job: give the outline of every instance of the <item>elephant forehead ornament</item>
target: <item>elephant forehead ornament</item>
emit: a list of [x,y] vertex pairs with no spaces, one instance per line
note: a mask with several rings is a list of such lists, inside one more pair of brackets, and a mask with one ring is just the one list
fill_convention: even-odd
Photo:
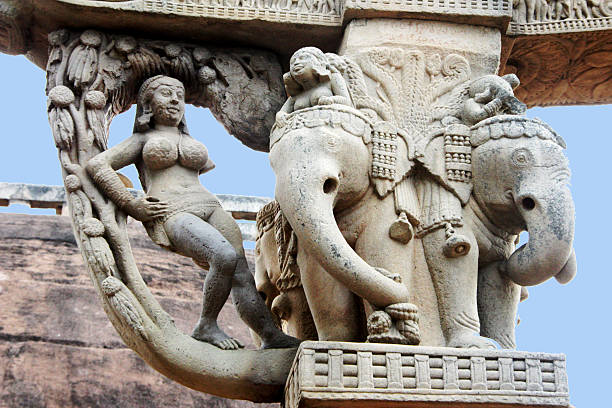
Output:
[[[464,62],[465,73],[452,78],[454,86],[433,96],[424,131],[416,134],[409,115],[398,120],[391,112],[401,111],[379,95],[371,95],[367,83],[375,78],[374,64],[383,70],[390,59],[368,59],[366,54],[348,58],[310,48],[296,51],[284,80],[289,98],[277,116],[270,140],[270,160],[277,177],[276,194],[277,208],[292,229],[292,243],[303,294],[302,308],[308,308],[319,340],[365,341],[417,344],[424,338],[427,345],[491,348],[490,337],[503,347],[513,349],[517,304],[527,294],[523,286],[538,284],[555,275],[560,282],[568,282],[575,273],[575,255],[573,251],[573,204],[566,182],[569,175],[561,138],[543,122],[523,117],[526,107],[512,92],[519,82],[515,74],[502,77],[491,75],[469,80],[469,64],[458,55],[449,55],[445,59]],[[434,292],[430,297],[408,290],[414,284],[415,246],[421,246]],[[438,321],[442,340],[419,330],[418,321]],[[418,310],[433,298],[438,317],[418,316]],[[386,70],[387,78],[395,73],[405,79],[413,66],[399,66]],[[517,236],[523,229],[530,232],[530,242],[515,251]],[[538,186],[547,168],[556,182],[554,186]],[[403,50],[389,49],[389,55],[401,54]],[[299,320],[289,323],[299,328]]]

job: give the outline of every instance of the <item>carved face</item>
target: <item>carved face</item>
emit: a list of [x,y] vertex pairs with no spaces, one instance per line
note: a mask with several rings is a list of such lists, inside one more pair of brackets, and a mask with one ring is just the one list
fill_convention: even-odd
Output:
[[292,56],[290,64],[290,71],[293,78],[302,85],[306,83],[315,79],[315,66],[317,62],[315,58],[311,53],[298,51]]
[[151,97],[150,106],[155,122],[158,124],[170,126],[177,126],[180,122],[184,115],[185,109],[185,93],[184,88],[180,82],[168,79],[164,79],[162,83],[156,88]]

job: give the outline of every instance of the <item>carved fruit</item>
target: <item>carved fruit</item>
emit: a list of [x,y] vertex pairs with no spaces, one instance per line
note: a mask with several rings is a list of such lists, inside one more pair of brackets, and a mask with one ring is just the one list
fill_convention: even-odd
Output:
[[115,46],[118,51],[124,54],[128,54],[132,52],[136,49],[137,45],[137,41],[132,37],[120,37],[116,42]]
[[64,182],[66,189],[69,193],[74,192],[81,188],[81,183],[79,178],[75,175],[69,175],[65,178]]
[[94,218],[89,218],[82,223],[82,229],[85,234],[90,237],[99,237],[104,236],[105,228],[101,221]]
[[85,97],[85,102],[87,107],[93,109],[101,109],[105,107],[106,103],[106,97],[103,92],[97,91],[88,91]]
[[165,48],[164,50],[167,56],[171,58],[175,58],[179,56],[182,50],[183,49],[179,46],[175,44],[168,44]]
[[216,73],[215,70],[207,66],[204,66],[199,69],[198,74],[198,78],[201,84],[207,85],[215,81],[216,77]]
[[374,311],[369,317],[367,323],[367,330],[370,335],[381,334],[389,331],[391,327],[392,323],[391,317],[383,311]]
[[68,106],[75,101],[75,97],[73,92],[66,86],[61,85],[53,88],[49,93],[49,98],[51,102],[54,106],[62,108]]
[[48,35],[48,39],[50,46],[59,46],[63,44],[65,44],[69,37],[69,33],[68,31],[64,29],[60,29],[52,32]]
[[100,46],[100,45],[102,41],[102,37],[100,33],[96,31],[90,30],[88,30],[82,33],[80,37],[81,43],[87,46],[96,47]]
[[148,337],[146,331],[145,331],[142,318],[139,312],[132,302],[127,294],[130,290],[120,281],[112,276],[106,278],[102,283],[102,290],[107,296],[112,307],[122,320],[143,339],[147,341]]

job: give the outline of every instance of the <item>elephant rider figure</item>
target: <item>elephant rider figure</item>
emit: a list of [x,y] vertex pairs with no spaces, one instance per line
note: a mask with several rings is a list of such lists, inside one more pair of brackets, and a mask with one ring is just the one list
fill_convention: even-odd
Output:
[[292,56],[290,62],[290,71],[283,76],[286,91],[289,97],[281,109],[277,118],[298,110],[319,105],[341,104],[352,106],[351,100],[346,83],[342,75],[331,67],[325,54],[316,47],[304,47],[295,52]]

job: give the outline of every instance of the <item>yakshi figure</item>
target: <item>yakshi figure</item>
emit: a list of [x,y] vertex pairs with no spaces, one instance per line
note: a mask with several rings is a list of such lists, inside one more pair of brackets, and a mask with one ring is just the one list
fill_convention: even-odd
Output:
[[[239,316],[262,338],[262,348],[279,348],[297,346],[298,340],[284,334],[275,324],[263,300],[258,294],[245,257],[241,233],[235,221],[221,206],[217,198],[199,183],[199,175],[214,168],[205,146],[190,136],[185,123],[185,90],[183,84],[176,79],[161,75],[146,80],[140,88],[134,132],[131,137],[92,158],[87,165],[87,171],[98,186],[122,211],[142,222],[152,240],[160,246],[191,258],[199,265],[210,267],[204,282],[203,306],[200,319],[192,334],[194,338],[224,349],[237,349],[243,345],[226,334],[217,326],[217,316],[231,291]],[[136,165],[146,198],[135,199],[123,185],[115,170],[131,164]]]

